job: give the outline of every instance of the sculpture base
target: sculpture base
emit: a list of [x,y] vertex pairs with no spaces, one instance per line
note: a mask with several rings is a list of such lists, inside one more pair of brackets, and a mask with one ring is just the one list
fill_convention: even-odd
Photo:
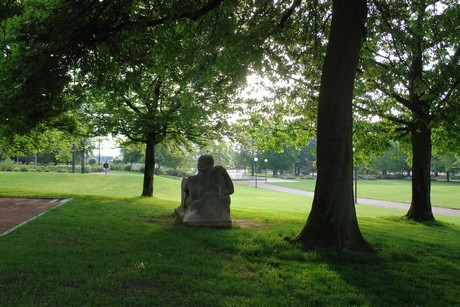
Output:
[[195,221],[191,222],[183,222],[183,226],[184,225],[192,227],[201,227],[220,228],[231,228],[232,226],[232,222],[230,221],[202,221],[196,222],[198,221]]
[[184,225],[192,227],[199,227],[222,228],[232,228],[232,223],[230,219],[229,214],[223,214],[216,216],[215,215],[211,216],[205,214],[200,216],[197,212],[193,211],[191,212],[186,210],[182,207],[179,207],[174,210],[174,214],[176,222],[176,224]]

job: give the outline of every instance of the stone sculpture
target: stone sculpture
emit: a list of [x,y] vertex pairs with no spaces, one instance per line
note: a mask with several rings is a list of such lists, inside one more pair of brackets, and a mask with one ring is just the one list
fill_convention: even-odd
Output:
[[232,180],[223,166],[214,166],[214,160],[212,156],[208,155],[202,155],[198,161],[198,171],[197,175],[191,176],[182,179],[182,194],[180,207],[175,209],[175,216],[177,221],[185,225],[192,226],[217,227],[231,227],[230,210],[230,195],[234,193],[234,188]]

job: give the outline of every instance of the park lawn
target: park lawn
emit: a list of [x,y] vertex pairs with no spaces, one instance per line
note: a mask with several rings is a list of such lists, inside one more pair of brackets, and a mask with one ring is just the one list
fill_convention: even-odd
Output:
[[[142,177],[119,174],[115,176],[68,174],[21,174],[27,183],[20,187],[9,184],[21,178],[0,173],[0,195],[19,196],[30,195],[70,197],[74,199],[0,238],[0,306],[33,305],[70,305],[227,306],[379,305],[459,306],[460,302],[460,263],[459,250],[460,218],[437,215],[437,222],[421,224],[401,220],[402,211],[357,205],[358,218],[363,235],[377,250],[375,254],[353,253],[304,252],[282,240],[286,236],[294,236],[300,232],[310,209],[311,198],[274,192],[236,184],[236,191],[232,199],[232,216],[234,227],[224,230],[174,226],[172,212],[178,203],[180,180],[156,177],[156,198],[138,198]],[[62,181],[74,182],[60,185],[53,193],[53,186]]]
[[[383,200],[406,203],[411,203],[411,181],[407,180],[358,180],[358,197],[363,198]],[[460,182],[441,182],[433,181],[431,184],[431,200],[433,206],[460,209]],[[314,191],[316,180],[300,180],[295,182],[281,182],[273,183],[271,184],[309,191]]]
[[[140,196],[142,191],[143,174],[134,172],[109,172],[108,176],[103,173],[77,174],[52,172],[48,173],[34,172],[0,172],[0,189],[5,189],[13,194],[20,191],[26,195],[55,196],[60,194],[73,196],[82,195],[98,195],[130,197]],[[169,185],[163,186],[161,181],[154,184],[164,198],[174,194],[167,189],[175,189],[174,185]],[[178,187],[180,187],[180,181],[178,180]]]

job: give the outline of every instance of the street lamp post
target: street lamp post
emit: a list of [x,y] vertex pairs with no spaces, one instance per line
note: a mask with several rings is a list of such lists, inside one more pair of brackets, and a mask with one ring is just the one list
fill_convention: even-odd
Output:
[[265,164],[265,183],[267,183],[267,167],[268,159],[265,158],[264,160]]
[[256,157],[254,157],[254,161],[255,177],[255,186],[257,189],[257,164],[258,158]]
[[[357,188],[357,182],[358,178],[357,173],[357,167],[356,163],[353,158],[354,174],[354,204],[356,205],[358,201]],[[355,154],[355,150],[353,147],[353,157]]]
[[359,203],[358,202],[358,198],[357,183],[358,177],[357,172],[357,168],[355,165],[354,170],[355,175],[354,182],[355,180],[355,185],[354,189],[355,187],[354,196],[355,204]]

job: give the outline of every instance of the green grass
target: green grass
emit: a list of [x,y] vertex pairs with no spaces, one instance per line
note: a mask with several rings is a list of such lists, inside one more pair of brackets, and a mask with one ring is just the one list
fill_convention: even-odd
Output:
[[[0,306],[35,305],[72,306],[90,305],[115,306],[285,306],[334,305],[395,306],[399,305],[442,306],[460,306],[460,261],[459,252],[460,218],[437,215],[437,222],[424,224],[403,221],[399,218],[404,212],[391,209],[357,206],[358,217],[363,236],[380,251],[375,254],[350,253],[332,254],[317,251],[305,253],[285,242],[282,237],[297,235],[304,224],[310,208],[311,198],[266,191],[249,186],[237,185],[232,201],[233,228],[223,230],[174,226],[172,212],[178,204],[180,180],[156,176],[155,198],[139,198],[142,176],[119,174],[115,176],[68,174],[0,173],[0,195],[73,196],[73,200],[48,212],[0,239]],[[242,220],[256,222],[258,227],[244,228],[237,225]]]
[[[6,189],[9,193],[13,194],[19,192],[28,195],[50,195],[54,196],[59,195],[69,195],[73,196],[84,195],[94,195],[119,196],[128,197],[141,195],[143,175],[139,173],[121,172],[110,172],[108,176],[103,173],[77,174],[65,173],[37,173],[29,172],[25,173],[15,172],[0,172],[0,188]],[[171,189],[175,189],[175,187],[170,185],[163,185],[161,180],[155,183],[155,185],[160,197],[168,197],[174,194]],[[179,180],[177,180],[179,187],[180,185]]]
[[[411,203],[411,182],[407,180],[358,180],[358,197],[407,203]],[[439,182],[433,181],[431,184],[431,197],[432,205],[434,206],[460,209],[460,182]],[[274,183],[272,184],[309,191],[314,191],[315,185],[315,180],[302,180],[295,182],[286,182]]]

